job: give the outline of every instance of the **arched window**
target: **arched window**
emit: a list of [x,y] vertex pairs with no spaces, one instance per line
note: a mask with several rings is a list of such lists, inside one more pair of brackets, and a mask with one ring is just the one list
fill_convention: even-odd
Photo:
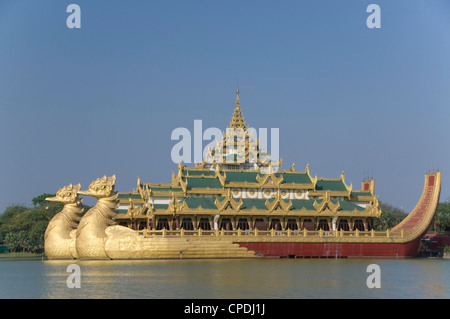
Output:
[[208,218],[200,218],[199,223],[198,229],[199,228],[203,230],[211,230],[211,226],[210,222]]
[[359,229],[357,230],[362,231],[364,231],[365,230],[364,223],[362,220],[358,219],[359,220],[355,220],[353,230]]
[[231,221],[229,218],[223,218],[220,224],[220,229],[227,230],[232,230],[232,226]]
[[191,218],[183,218],[181,228],[183,228],[185,230],[193,230],[193,224]]
[[142,230],[147,228],[147,222],[145,221],[140,221],[138,226],[138,230]]
[[162,218],[158,220],[158,224],[157,225],[156,230],[161,230],[165,228],[165,229],[169,229],[169,224],[166,218]]
[[295,219],[288,219],[287,224],[287,229],[294,230],[298,230],[298,228],[297,223]]
[[321,229],[325,231],[329,231],[330,230],[329,227],[328,220],[324,219],[320,219],[319,222],[318,226],[318,230]]
[[345,219],[340,219],[339,222],[338,227],[338,231],[342,230],[345,231],[349,231],[349,225],[347,220]]
[[246,230],[249,229],[249,226],[246,218],[240,218],[238,222],[238,226],[237,228],[242,230]]
[[281,230],[281,224],[279,219],[272,219],[270,227],[270,229],[279,230]]

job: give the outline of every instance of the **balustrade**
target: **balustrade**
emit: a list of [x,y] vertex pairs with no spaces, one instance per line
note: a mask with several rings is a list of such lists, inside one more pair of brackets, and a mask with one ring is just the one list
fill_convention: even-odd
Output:
[[251,236],[256,237],[260,236],[265,237],[283,237],[283,236],[291,238],[300,237],[317,237],[321,238],[330,237],[335,237],[340,238],[351,237],[392,238],[402,238],[408,235],[410,232],[402,230],[393,232],[389,229],[385,231],[377,231],[373,230],[367,231],[361,231],[357,229],[354,231],[343,231],[342,229],[337,231],[325,231],[321,229],[313,231],[304,229],[302,230],[294,230],[289,229],[285,230],[277,230],[273,229],[269,230],[260,230],[256,229],[250,230],[243,230],[239,229],[235,230],[205,230],[201,229],[193,230],[184,230],[183,228],[176,230],[169,230],[165,229],[159,230],[152,230],[144,229],[137,232],[145,237],[161,236],[162,237],[186,237],[190,236],[207,237],[225,237],[229,236],[246,237]]

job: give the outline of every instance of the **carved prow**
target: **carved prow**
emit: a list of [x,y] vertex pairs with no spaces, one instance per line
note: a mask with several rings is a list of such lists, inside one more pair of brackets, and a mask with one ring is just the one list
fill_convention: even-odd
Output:
[[408,216],[400,223],[391,230],[392,233],[404,232],[404,238],[413,239],[424,236],[428,230],[434,218],[439,201],[441,186],[441,172],[436,172],[434,173],[427,173],[425,176],[425,180],[422,194],[418,203]]

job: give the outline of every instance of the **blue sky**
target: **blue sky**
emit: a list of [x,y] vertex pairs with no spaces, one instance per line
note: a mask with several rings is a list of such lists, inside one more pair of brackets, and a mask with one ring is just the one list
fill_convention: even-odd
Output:
[[[171,132],[179,126],[193,130],[194,120],[201,119],[204,127],[226,128],[233,112],[236,87],[239,83],[241,105],[245,119],[253,128],[280,128],[280,153],[286,170],[294,161],[299,171],[309,163],[312,175],[336,179],[345,170],[346,182],[359,189],[361,180],[368,174],[376,179],[376,192],[382,201],[411,211],[421,194],[425,171],[437,166],[443,173],[441,201],[450,197],[450,107],[450,4],[446,0],[373,1],[196,1],[0,1],[0,212],[9,205],[22,203],[30,206],[33,197],[43,193],[53,193],[69,183],[81,183],[84,189],[97,177],[116,174],[118,191],[130,191],[135,187],[137,175],[146,183],[170,182],[171,172],[177,169],[171,158]],[[81,29],[70,29],[66,27],[67,5],[77,3],[81,9]],[[371,2],[381,6],[381,29],[368,29],[366,8]]]

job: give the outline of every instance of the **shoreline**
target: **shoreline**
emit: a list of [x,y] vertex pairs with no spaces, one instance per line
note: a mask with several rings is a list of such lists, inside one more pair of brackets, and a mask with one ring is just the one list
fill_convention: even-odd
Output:
[[22,252],[11,252],[7,253],[0,253],[0,259],[7,258],[44,258],[42,257],[46,258],[46,256],[41,253]]

